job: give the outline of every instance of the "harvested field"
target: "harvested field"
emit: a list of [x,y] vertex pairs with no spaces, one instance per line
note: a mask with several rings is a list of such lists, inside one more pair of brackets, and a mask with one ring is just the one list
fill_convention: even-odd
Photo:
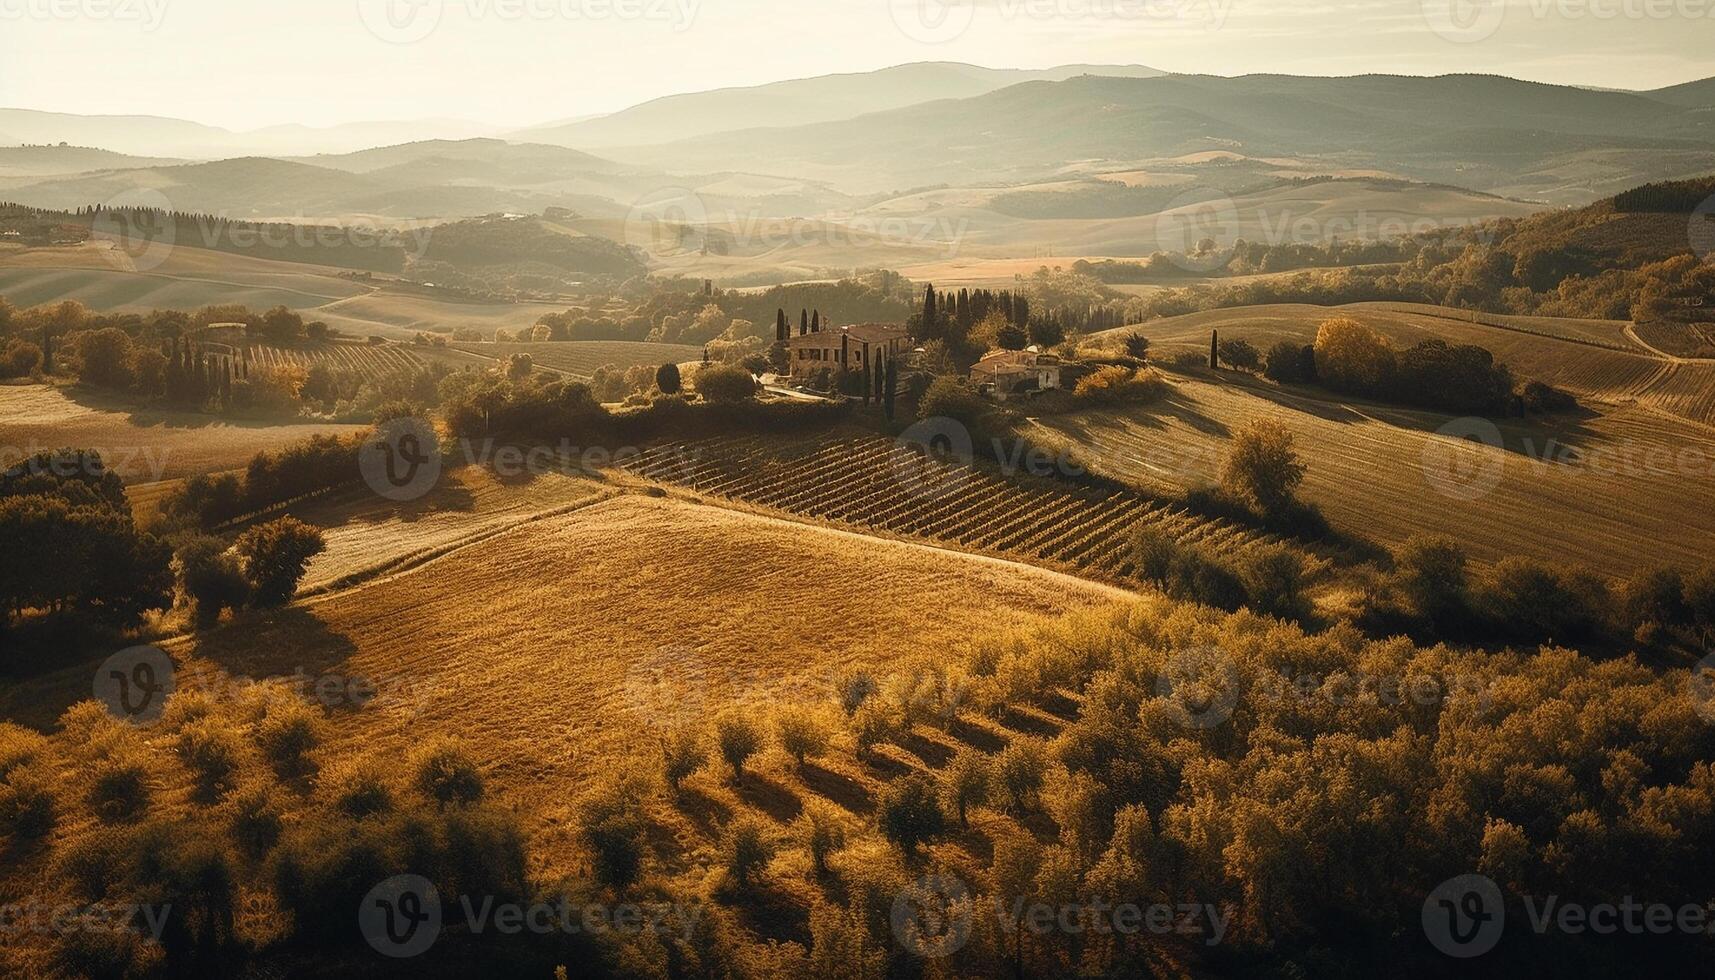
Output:
[[[382,692],[367,708],[334,712],[334,754],[361,750],[401,758],[429,732],[456,733],[473,749],[497,793],[524,811],[542,856],[569,852],[574,800],[606,766],[651,743],[657,725],[700,718],[730,702],[768,704],[791,692],[823,698],[837,669],[886,667],[906,652],[897,638],[910,635],[913,652],[957,646],[978,632],[1122,598],[1122,592],[1048,571],[705,506],[629,495],[508,531],[399,575],[168,645],[188,686],[211,683],[224,674],[255,678],[309,675],[369,678]],[[87,672],[69,671],[33,686],[29,705],[7,696],[7,716],[46,725],[70,698],[89,696]],[[671,700],[648,682],[661,671],[676,681]],[[806,602],[782,601],[808,592]]]
[[610,491],[594,480],[560,473],[543,474],[525,481],[506,481],[480,466],[465,466],[444,473],[435,491],[422,499],[403,504],[379,497],[362,486],[292,509],[292,515],[323,529],[328,549],[312,561],[300,586],[301,595],[329,591],[349,581],[411,565],[456,546],[471,543],[518,524],[594,501]]
[[[1708,490],[1715,478],[1715,432],[1641,407],[1620,408],[1554,428],[1508,419],[1500,426],[1504,451],[1435,432],[1451,419],[1434,413],[1324,400],[1255,383],[1243,386],[1187,380],[1158,408],[1038,419],[1044,440],[1072,446],[1099,471],[1146,486],[1178,491],[1216,481],[1231,431],[1254,418],[1267,418],[1288,426],[1308,467],[1302,497],[1320,506],[1337,527],[1393,545],[1418,532],[1444,533],[1463,543],[1479,560],[1522,554],[1622,575],[1660,561],[1695,566],[1715,550],[1715,519]],[[1494,489],[1467,499],[1441,492],[1440,465],[1454,459],[1460,474],[1495,473]],[[1478,487],[1480,482],[1455,479],[1455,485]]]
[[0,385],[0,462],[15,459],[33,450],[70,446],[102,449],[111,469],[129,483],[145,483],[244,466],[258,451],[276,449],[316,434],[346,435],[367,431],[368,426],[325,423],[296,423],[274,424],[221,420],[199,413],[160,409],[125,410],[91,393],[77,391],[74,398],[64,390],[46,385]]

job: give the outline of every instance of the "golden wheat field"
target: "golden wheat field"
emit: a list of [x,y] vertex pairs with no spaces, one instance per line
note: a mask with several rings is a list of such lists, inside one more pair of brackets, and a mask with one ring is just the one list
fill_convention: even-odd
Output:
[[[328,675],[372,680],[381,696],[361,710],[334,713],[332,753],[402,753],[431,733],[456,733],[469,743],[498,793],[526,813],[548,860],[564,860],[573,801],[607,763],[648,747],[660,725],[696,720],[729,703],[768,704],[793,691],[823,699],[838,668],[884,668],[914,652],[949,647],[1036,617],[1104,604],[1127,594],[1049,571],[676,500],[631,494],[514,528],[400,574],[165,645],[183,667],[186,687],[215,686],[222,675],[257,678]],[[8,703],[8,715],[47,724],[88,680],[83,671],[64,683],[33,685],[32,704]]]
[[615,492],[601,482],[572,471],[543,473],[526,479],[503,479],[490,468],[466,464],[443,474],[432,494],[402,505],[376,495],[364,487],[357,487],[292,508],[291,515],[322,529],[328,549],[312,560],[300,587],[300,594],[319,594],[376,574],[409,567],[525,522],[559,514]]
[[88,392],[71,392],[45,384],[0,385],[0,462],[12,461],[31,452],[66,446],[101,449],[108,466],[129,484],[153,482],[243,466],[259,451],[276,449],[301,441],[314,434],[348,435],[367,431],[367,426],[312,422],[275,424],[223,420],[199,413],[154,408],[128,410]]
[[1307,469],[1302,496],[1321,507],[1336,526],[1392,546],[1421,531],[1452,536],[1482,560],[1520,554],[1623,573],[1663,561],[1695,566],[1715,547],[1715,520],[1704,497],[1686,490],[1715,480],[1715,434],[1698,425],[1639,407],[1620,407],[1558,425],[1503,419],[1497,429],[1505,450],[1470,440],[1471,432],[1437,433],[1454,419],[1429,412],[1319,398],[1235,378],[1228,383],[1181,378],[1163,403],[1149,408],[1042,418],[1033,423],[1047,441],[1069,446],[1095,469],[1146,486],[1182,490],[1216,482],[1232,431],[1251,419],[1268,418],[1290,428]]

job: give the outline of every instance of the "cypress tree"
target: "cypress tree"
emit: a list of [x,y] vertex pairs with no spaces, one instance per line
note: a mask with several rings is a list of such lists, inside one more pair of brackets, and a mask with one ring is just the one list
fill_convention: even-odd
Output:
[[890,422],[894,420],[897,379],[896,360],[889,357],[886,362],[883,401],[883,408],[885,416]]
[[801,336],[807,334],[809,330],[808,310],[801,307],[800,326],[799,333]]
[[783,308],[777,308],[777,342],[784,343],[787,339],[789,328],[785,312]]
[[863,403],[865,407],[869,406],[871,399],[872,383],[872,373],[869,346],[865,344],[862,352],[863,362]]
[[1218,330],[1212,330],[1211,335],[1211,340],[1209,352],[1209,367],[1212,369],[1218,369],[1217,350]]
[[49,327],[44,324],[42,331],[42,350],[43,354],[42,371],[43,375],[52,375],[54,370],[53,363],[53,350],[52,337]]
[[938,335],[936,327],[938,313],[936,295],[932,283],[926,284],[922,315],[924,336],[934,337]]
[[812,311],[810,333],[820,333],[820,319],[819,310]]

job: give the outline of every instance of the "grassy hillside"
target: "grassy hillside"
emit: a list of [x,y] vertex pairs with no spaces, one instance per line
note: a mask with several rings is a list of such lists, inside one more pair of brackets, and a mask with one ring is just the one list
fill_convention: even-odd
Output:
[[1350,316],[1377,329],[1400,348],[1431,338],[1486,347],[1518,377],[1538,380],[1569,390],[1580,397],[1618,405],[1636,403],[1663,410],[1696,423],[1715,424],[1715,361],[1676,363],[1653,353],[1627,336],[1623,322],[1481,315],[1473,323],[1472,312],[1402,304],[1355,304],[1337,307],[1290,305],[1234,308],[1160,319],[1107,333],[1111,338],[1138,331],[1160,346],[1160,356],[1175,350],[1207,351],[1210,330],[1218,330],[1223,339],[1246,339],[1262,350],[1282,339],[1311,344],[1322,321],[1335,316]]

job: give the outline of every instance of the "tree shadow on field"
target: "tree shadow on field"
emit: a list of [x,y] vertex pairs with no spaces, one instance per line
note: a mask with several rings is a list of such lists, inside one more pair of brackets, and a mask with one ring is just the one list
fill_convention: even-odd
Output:
[[1005,746],[1006,740],[994,732],[963,718],[955,719],[949,733],[961,743],[983,752],[991,754],[1002,750]]
[[945,745],[913,732],[901,737],[898,742],[899,747],[917,756],[928,768],[937,769],[944,767],[953,756],[953,750]]
[[806,762],[799,773],[799,780],[806,789],[832,802],[850,813],[864,815],[873,812],[874,804],[869,792],[862,784],[847,776],[825,769],[813,762]]
[[190,656],[208,661],[231,675],[256,680],[291,677],[300,670],[311,676],[327,675],[353,655],[357,648],[347,636],[333,630],[309,610],[301,607],[288,607],[263,613],[247,613],[216,629],[199,635],[193,642]]
[[722,828],[732,820],[732,811],[730,807],[710,796],[698,787],[687,785],[682,785],[675,803],[676,808],[688,818],[702,835],[708,839],[718,838]]
[[1229,438],[1231,430],[1228,425],[1207,414],[1191,400],[1174,390],[1168,394],[1155,406],[1156,410],[1152,414],[1158,419],[1164,416],[1169,416],[1179,420],[1189,427],[1201,433],[1221,438]]
[[802,811],[802,803],[791,791],[751,771],[735,787],[735,792],[741,801],[753,808],[767,814],[778,822],[784,824],[796,819]]
[[153,406],[140,406],[123,396],[90,388],[81,384],[57,388],[68,400],[81,407],[104,412],[125,415],[127,423],[143,428],[162,427],[170,429],[196,430],[217,425],[227,428],[262,429],[293,425],[315,425],[319,423],[296,418],[248,418],[211,415],[199,412]]
[[448,513],[470,514],[476,511],[476,500],[469,488],[462,483],[450,480],[443,474],[440,485],[423,497],[409,501],[391,501],[376,495],[366,487],[359,487],[291,509],[292,515],[327,531],[347,526],[378,525],[394,520],[408,525],[437,514]]

